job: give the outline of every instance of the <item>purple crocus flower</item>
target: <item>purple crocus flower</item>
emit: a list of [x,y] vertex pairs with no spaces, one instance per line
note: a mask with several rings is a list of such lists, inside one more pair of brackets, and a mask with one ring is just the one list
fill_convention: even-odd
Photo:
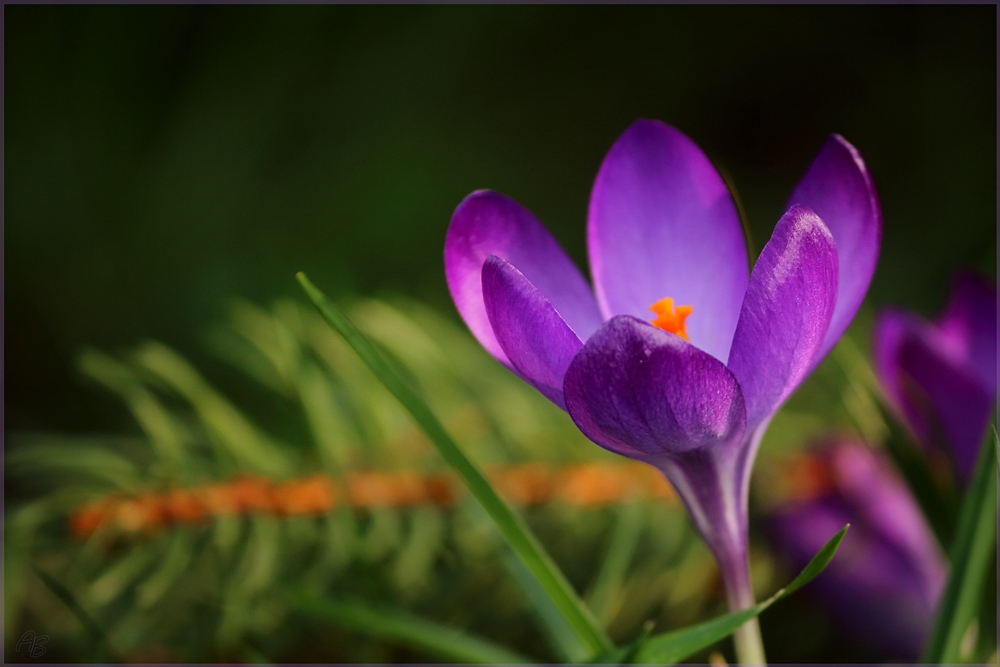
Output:
[[[829,440],[811,456],[794,467],[799,498],[778,508],[767,521],[770,535],[796,568],[804,566],[833,533],[849,522],[852,527],[832,562],[808,589],[830,611],[833,619],[848,634],[883,653],[883,659],[916,661],[926,638],[946,579],[947,566],[934,537],[910,492],[889,462],[871,447],[849,439]],[[811,479],[812,484],[803,485],[803,478]]]
[[873,334],[873,355],[874,367],[891,405],[921,443],[927,446],[936,446],[950,455],[963,479],[970,479],[997,394],[997,287],[970,273],[963,273],[953,282],[950,297],[943,313],[937,320],[928,322],[914,315],[894,309],[883,310],[877,317]]
[[[607,153],[592,190],[588,218],[588,247],[594,290],[537,218],[513,200],[492,191],[475,191],[457,206],[445,242],[445,275],[457,308],[475,336],[490,353],[568,413],[586,436],[605,449],[657,466],[675,487],[719,564],[732,609],[754,604],[747,563],[747,484],[756,449],[772,415],[843,334],[864,296],[876,264],[881,234],[881,214],[871,180],[857,151],[839,136],[830,137],[791,196],[790,204],[750,273],[739,215],[724,181],[698,147],[679,131],[656,120],[637,120]],[[747,656],[744,650],[740,660],[763,661],[763,654]]]

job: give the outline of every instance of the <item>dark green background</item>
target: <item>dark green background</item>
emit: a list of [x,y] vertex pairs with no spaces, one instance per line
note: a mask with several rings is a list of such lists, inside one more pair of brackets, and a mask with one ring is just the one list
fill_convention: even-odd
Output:
[[884,248],[869,298],[874,305],[897,303],[932,315],[942,304],[950,274],[961,265],[996,274],[996,7],[982,6],[859,6],[598,6],[5,7],[5,401],[7,431],[116,429],[127,420],[104,394],[82,383],[72,368],[73,355],[86,343],[110,350],[155,336],[203,364],[200,335],[230,295],[259,301],[299,292],[292,275],[301,268],[332,295],[407,292],[453,313],[442,276],[442,242],[451,211],[470,190],[488,187],[512,196],[537,213],[583,267],[585,215],[590,185],[606,149],[638,117],[662,118],[692,137],[733,180],[748,213],[757,248],[765,242],[794,184],[829,133],[840,132],[862,152],[874,177],[885,214]]

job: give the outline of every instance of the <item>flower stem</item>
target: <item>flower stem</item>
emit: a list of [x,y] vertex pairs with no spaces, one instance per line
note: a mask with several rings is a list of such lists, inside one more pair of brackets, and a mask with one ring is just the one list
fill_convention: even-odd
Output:
[[[745,553],[728,570],[725,582],[729,604],[732,611],[736,611],[749,608],[755,604],[750,577],[748,560]],[[743,665],[766,665],[766,659],[757,617],[753,618],[734,632],[734,641],[738,664]]]
[[742,665],[767,665],[757,617],[753,618],[738,629],[734,634],[734,640],[738,662]]

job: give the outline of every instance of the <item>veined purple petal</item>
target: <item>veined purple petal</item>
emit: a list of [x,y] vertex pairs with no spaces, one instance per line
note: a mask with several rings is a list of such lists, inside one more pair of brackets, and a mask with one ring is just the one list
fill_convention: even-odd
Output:
[[677,336],[656,328],[644,321],[627,315],[614,317],[595,333],[571,362],[565,376],[564,393],[568,412],[582,432],[597,444],[613,452],[650,463],[661,470],[677,491],[718,563],[731,608],[740,609],[753,605],[747,558],[746,482],[753,454],[747,443],[746,417],[742,391],[732,372],[720,361]]
[[516,370],[545,396],[565,410],[563,381],[566,370],[573,358],[584,344],[570,328],[548,300],[516,267],[495,255],[489,255],[482,269],[482,283],[485,305],[493,331],[502,349]]
[[835,345],[852,320],[865,296],[876,266],[881,241],[882,219],[880,205],[871,179],[863,160],[855,148],[836,133],[829,138],[790,197],[789,206],[796,204],[808,206],[821,218],[835,239],[838,254],[839,270],[836,307],[831,322],[816,360],[817,364]]
[[745,414],[742,393],[735,377],[720,361],[676,336],[660,330],[641,320],[628,316],[618,316],[603,325],[587,342],[571,363],[565,377],[564,388],[567,410],[583,433],[600,446],[629,457],[647,461],[738,440],[745,430]]
[[793,206],[778,222],[770,240],[764,248],[753,270],[734,337],[728,365],[740,383],[746,403],[748,428],[752,429],[769,418],[810,371],[828,328],[836,301],[838,268],[836,247],[832,235],[818,216],[806,207]]
[[470,194],[457,208],[452,217],[445,241],[445,270],[447,283],[459,312],[475,336],[488,351],[505,364],[510,363],[495,336],[487,315],[482,294],[482,267],[488,255],[496,255],[514,264],[535,287],[548,299],[571,329],[582,339],[586,339],[603,321],[590,288],[580,272],[551,235],[531,213],[514,201],[498,193],[482,190]]
[[947,307],[936,325],[945,352],[954,355],[982,385],[983,390],[990,394],[995,394],[997,390],[997,298],[996,286],[971,273],[959,274],[953,285]]
[[717,359],[680,338],[630,316],[616,316],[602,326],[574,358],[566,374],[564,388],[567,410],[585,436],[608,450],[646,462],[660,469],[676,490],[717,561],[732,609],[742,609],[754,604],[747,562],[746,478],[751,460],[751,448],[746,445],[746,418],[742,392],[733,374]]
[[740,220],[724,181],[700,149],[679,131],[657,120],[639,120],[626,130],[611,148],[599,171],[591,195],[588,220],[588,252],[598,302],[605,317],[627,314],[651,321],[650,305],[669,295],[678,305],[692,305],[695,312],[687,319],[687,332],[691,343],[720,360],[727,359],[748,278],[748,261]]

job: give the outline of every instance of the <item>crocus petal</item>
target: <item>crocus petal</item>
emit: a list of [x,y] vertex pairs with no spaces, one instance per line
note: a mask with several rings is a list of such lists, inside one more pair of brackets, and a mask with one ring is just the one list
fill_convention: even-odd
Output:
[[877,533],[860,524],[858,517],[840,499],[822,499],[803,507],[789,507],[778,510],[769,521],[769,531],[796,568],[804,567],[829,538],[847,523],[852,526],[835,559],[809,588],[811,594],[831,611],[839,631],[884,652],[887,660],[912,662],[917,659],[933,618],[934,606],[928,603],[918,586],[922,583],[897,548],[880,540]]
[[913,382],[910,378],[904,377],[899,361],[900,351],[904,342],[915,336],[926,324],[910,314],[889,307],[879,312],[873,325],[872,342],[872,356],[873,368],[879,380],[890,406],[902,416],[919,440],[930,443],[930,427],[927,422],[926,407],[922,408],[912,400],[912,388],[908,389],[906,384]]
[[735,334],[728,365],[740,383],[746,403],[748,428],[752,429],[767,420],[809,372],[829,326],[837,295],[837,250],[831,234],[819,217],[806,207],[793,206],[779,221],[753,269]]
[[[967,479],[971,475],[996,394],[996,378],[986,376],[978,365],[971,362],[970,351],[983,363],[995,365],[995,350],[987,350],[984,339],[995,332],[995,320],[987,322],[981,310],[995,309],[995,305],[975,304],[973,295],[960,296],[960,288],[956,288],[957,300],[952,300],[937,326],[900,311],[885,308],[877,317],[873,332],[873,355],[874,368],[890,403],[921,442],[927,445],[936,445],[949,452],[962,476]],[[971,327],[980,327],[982,331],[972,332]]]
[[520,375],[561,408],[565,409],[563,394],[563,379],[570,362],[584,344],[570,328],[548,300],[516,267],[495,255],[489,255],[482,269],[482,287],[486,310],[495,335],[503,351]]
[[993,394],[983,390],[977,378],[963,366],[955,365],[932,344],[936,341],[928,336],[913,336],[904,340],[899,352],[899,365],[904,376],[912,379],[912,394],[905,395],[905,399],[918,407],[929,402],[931,411],[928,420],[932,440],[944,439],[960,472],[965,479],[969,479],[973,471],[981,442],[993,405]]
[[791,195],[789,206],[799,204],[809,207],[823,220],[835,239],[838,253],[839,269],[836,306],[830,326],[816,360],[817,364],[835,345],[852,320],[865,296],[874,272],[880,248],[882,224],[880,205],[870,176],[860,155],[854,147],[838,135],[833,135],[827,141]]
[[543,293],[578,337],[586,339],[603,321],[590,288],[580,272],[551,235],[531,213],[512,200],[500,194],[485,190],[472,193],[457,208],[452,217],[445,241],[445,270],[447,283],[459,312],[480,343],[500,361],[511,366],[495,336],[487,315],[483,299],[481,271],[486,258],[492,254],[511,262]]
[[888,461],[867,445],[847,440],[830,441],[814,460],[823,470],[822,476],[829,478],[816,496],[779,507],[766,522],[772,536],[797,567],[804,566],[833,533],[849,522],[852,526],[836,557],[810,588],[814,596],[833,612],[833,618],[845,634],[851,634],[886,652],[885,659],[915,661],[926,638],[947,574],[947,565],[917,503]]
[[582,432],[601,447],[658,466],[677,491],[718,563],[732,608],[743,608],[753,603],[747,567],[746,504],[745,482],[751,459],[750,447],[745,446],[746,418],[742,392],[736,378],[720,361],[676,336],[630,316],[617,316],[601,327],[574,358],[566,374],[564,388],[567,410]]
[[995,286],[970,273],[960,275],[954,282],[945,312],[937,322],[937,328],[943,345],[947,347],[945,351],[962,360],[962,364],[978,379],[986,393],[995,394],[997,390],[997,295]]
[[681,132],[656,120],[640,120],[633,124],[613,145],[600,168],[591,194],[588,223],[588,250],[597,299],[606,318],[623,313],[651,321],[650,305],[669,295],[678,305],[693,305],[694,312],[686,321],[690,342],[720,360],[727,358],[748,277],[748,261],[740,220],[724,181],[700,149]]
[[631,316],[618,316],[603,325],[587,342],[571,363],[565,377],[564,389],[567,411],[584,434],[600,446],[629,457],[648,461],[732,441],[741,437],[746,422],[742,393],[734,376],[721,362],[675,335],[667,333]]
[[924,517],[905,484],[890,463],[865,444],[843,441],[828,453],[836,488],[841,498],[850,506],[856,521],[860,521],[889,546],[908,556],[907,570],[913,575],[912,590],[921,597],[926,610],[934,610],[946,577],[943,559],[936,541]]

